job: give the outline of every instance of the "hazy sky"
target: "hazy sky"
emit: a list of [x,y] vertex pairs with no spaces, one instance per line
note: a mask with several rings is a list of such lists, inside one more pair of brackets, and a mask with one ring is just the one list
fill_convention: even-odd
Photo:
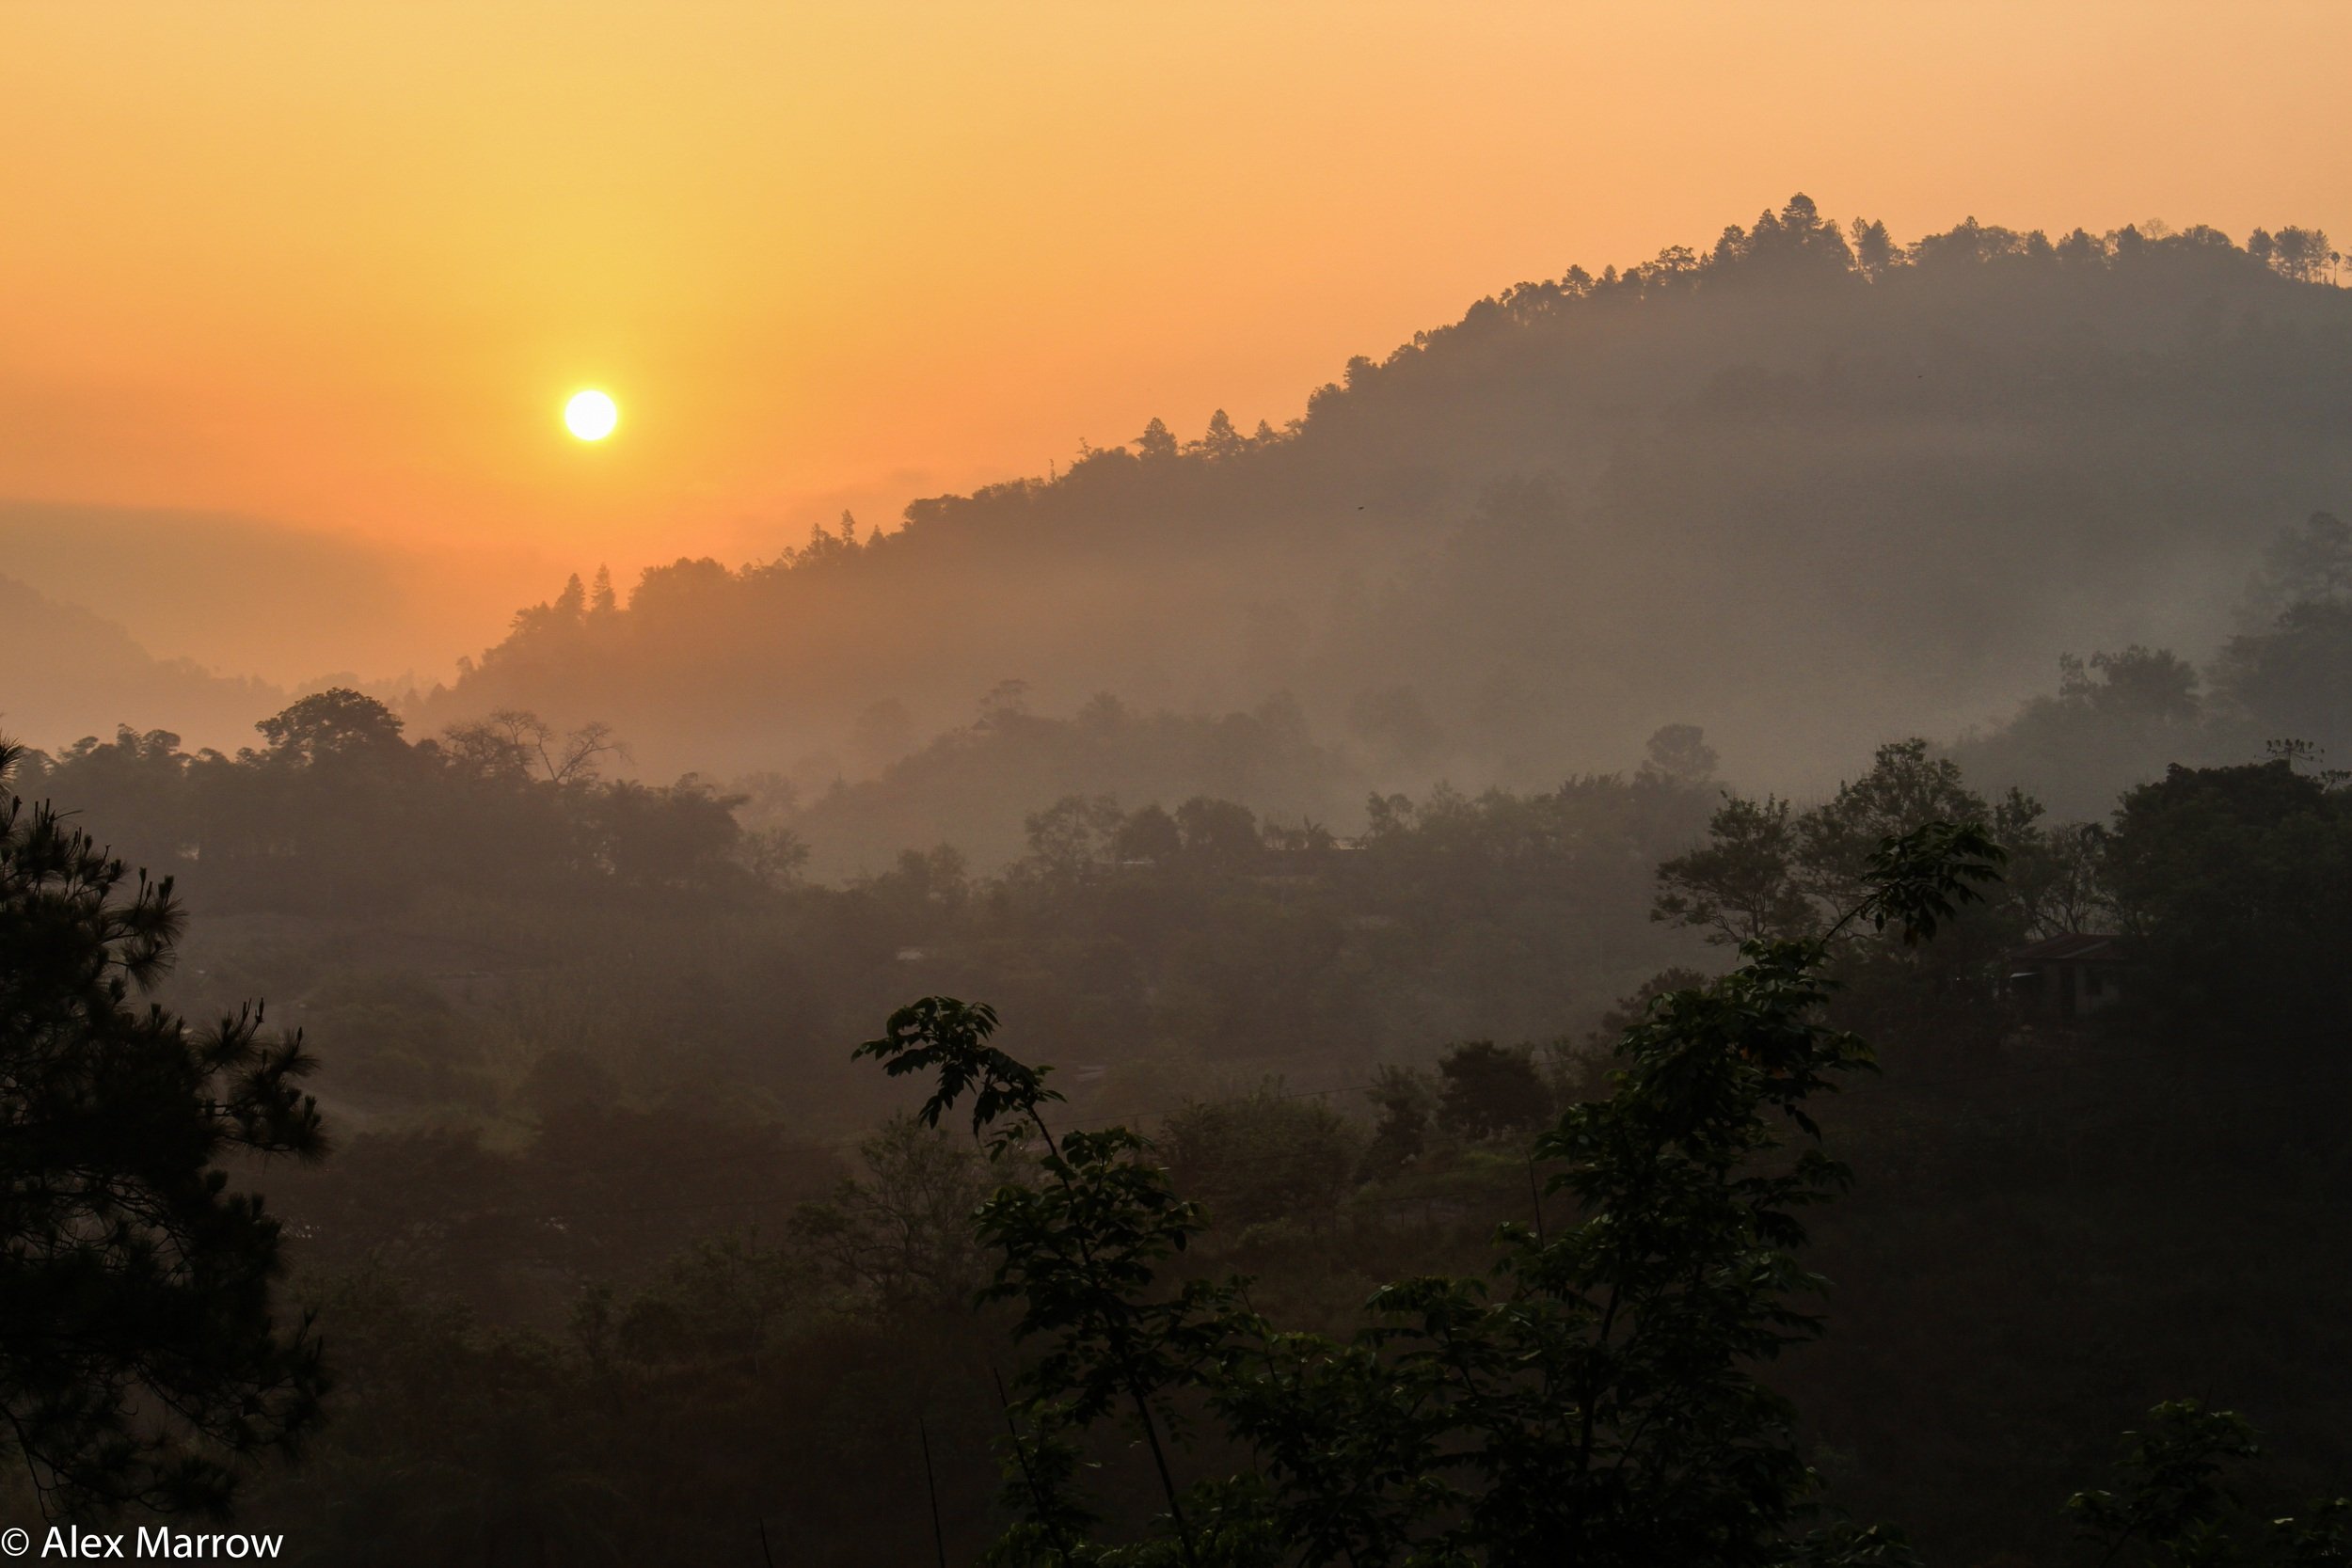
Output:
[[[1190,436],[1221,404],[1242,423],[1297,415],[1309,388],[1509,282],[1698,243],[1802,187],[1834,216],[1882,215],[1903,239],[1968,215],[2021,226],[2351,224],[2352,5],[1545,4],[751,4],[707,0],[0,0],[0,498],[217,508],[424,544],[471,539],[622,568],[685,551],[764,556],[846,503],[885,521],[907,498],[1026,472],[1133,434],[1155,412]],[[557,418],[564,394],[593,382],[621,400],[622,430],[601,448],[568,440]]]

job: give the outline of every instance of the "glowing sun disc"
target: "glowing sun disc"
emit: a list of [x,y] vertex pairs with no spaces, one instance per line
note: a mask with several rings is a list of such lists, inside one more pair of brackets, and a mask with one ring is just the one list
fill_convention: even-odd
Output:
[[564,422],[571,434],[583,441],[599,441],[609,436],[616,426],[618,415],[617,405],[610,396],[599,390],[590,389],[579,392],[570,399],[564,409]]

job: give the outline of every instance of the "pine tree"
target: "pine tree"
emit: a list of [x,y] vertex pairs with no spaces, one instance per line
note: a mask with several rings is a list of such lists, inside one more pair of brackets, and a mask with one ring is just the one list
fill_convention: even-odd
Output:
[[1139,455],[1147,459],[1156,459],[1175,456],[1180,449],[1177,440],[1163,420],[1154,417],[1136,439]]
[[297,1084],[312,1064],[296,1037],[265,1040],[258,1007],[198,1031],[163,1007],[133,1002],[167,970],[183,920],[169,881],[137,877],[45,804],[31,807],[5,788],[21,750],[0,741],[0,1407],[9,1443],[52,1514],[78,1517],[122,1504],[172,1512],[223,1507],[243,1457],[291,1445],[315,1418],[326,1382],[309,1322],[284,1323],[274,1291],[280,1269],[278,1227],[257,1196],[230,1191],[221,1160],[238,1152],[315,1158],[324,1147],[318,1110]]

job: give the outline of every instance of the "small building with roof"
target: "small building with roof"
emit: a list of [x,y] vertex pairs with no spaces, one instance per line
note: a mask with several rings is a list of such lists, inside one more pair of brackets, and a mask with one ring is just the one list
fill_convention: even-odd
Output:
[[2069,1022],[2090,1018],[2122,1000],[2128,969],[2120,937],[2109,933],[2069,933],[2032,943],[2009,954],[2008,988],[2030,1017],[2043,1022]]

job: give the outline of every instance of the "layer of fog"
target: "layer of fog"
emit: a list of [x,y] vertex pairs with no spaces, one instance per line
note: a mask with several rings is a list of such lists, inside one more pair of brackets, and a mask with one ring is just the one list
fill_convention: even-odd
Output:
[[[1673,252],[1640,269],[1519,286],[1376,363],[1359,358],[1289,432],[1212,429],[1186,442],[1159,428],[1058,474],[914,506],[898,532],[843,530],[760,568],[683,560],[607,598],[580,586],[518,618],[516,633],[414,712],[427,725],[507,707],[616,725],[648,774],[782,772],[807,793],[881,769],[871,716],[888,713],[906,744],[970,724],[985,693],[1016,681],[1036,711],[1067,716],[1101,691],[1141,712],[1244,713],[1283,700],[1367,787],[1540,785],[1576,770],[1623,768],[1660,724],[1698,722],[1750,784],[1817,792],[1891,734],[1956,736],[2053,688],[2061,657],[2145,642],[2205,662],[2230,632],[2245,582],[2277,531],[2352,494],[2352,296],[2206,230],[2044,238],[1967,224],[1899,252],[1881,230],[1829,226],[1801,198],[1701,256]],[[1001,839],[1038,800],[986,802]]]

